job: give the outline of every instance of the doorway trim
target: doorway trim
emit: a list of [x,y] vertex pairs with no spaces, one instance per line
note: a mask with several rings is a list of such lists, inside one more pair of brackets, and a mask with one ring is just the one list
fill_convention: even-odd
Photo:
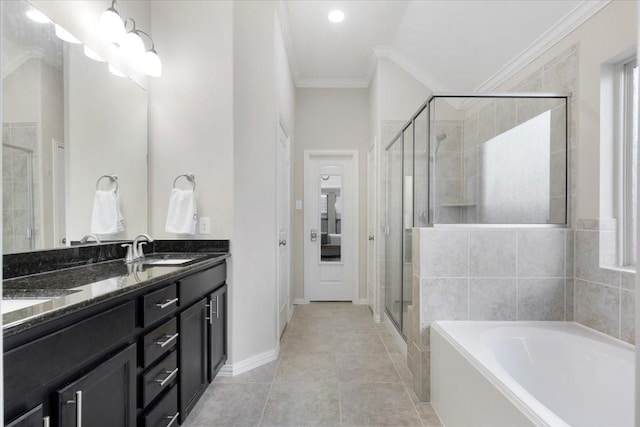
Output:
[[[307,172],[310,167],[311,161],[316,159],[331,160],[347,160],[352,162],[354,175],[355,178],[353,183],[354,193],[358,195],[358,199],[354,204],[353,226],[355,231],[351,236],[351,246],[354,251],[353,255],[354,265],[352,292],[352,304],[358,304],[362,303],[359,298],[360,274],[360,249],[359,244],[360,238],[360,230],[359,226],[360,220],[359,163],[358,154],[358,150],[304,150],[304,188],[306,189],[310,184],[310,178]],[[304,285],[303,289],[305,302],[309,302],[311,293],[311,280],[308,269],[304,267]],[[304,242],[307,237],[308,231],[311,228],[308,222],[305,214],[302,238]],[[306,260],[306,254],[303,254],[303,268]],[[303,199],[306,200],[306,194]]]
[[[277,117],[276,154],[276,160],[277,168],[287,167],[286,181],[284,184],[284,189],[277,184],[276,211],[276,224],[278,239],[280,231],[280,206],[279,202],[282,195],[280,193],[283,189],[286,196],[287,204],[285,218],[287,231],[287,235],[285,239],[285,245],[288,245],[286,250],[285,261],[286,265],[285,272],[281,271],[279,259],[276,263],[276,328],[277,344],[279,347],[280,335],[280,323],[282,319],[280,317],[280,279],[284,273],[287,283],[286,300],[286,325],[290,322],[293,312],[293,307],[291,301],[292,290],[291,257],[291,212],[290,208],[291,196],[291,139],[287,124],[279,111]],[[279,146],[281,138],[286,141],[285,161],[286,165],[282,165],[279,153]]]

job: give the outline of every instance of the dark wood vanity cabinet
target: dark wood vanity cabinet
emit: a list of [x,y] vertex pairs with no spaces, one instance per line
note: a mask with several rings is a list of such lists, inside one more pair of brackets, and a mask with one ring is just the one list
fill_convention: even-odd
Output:
[[177,280],[152,285],[132,294],[116,297],[102,308],[96,307],[75,314],[72,318],[55,320],[62,325],[56,330],[49,325],[47,333],[18,345],[9,345],[4,353],[5,391],[5,425],[15,427],[77,427],[131,427],[135,426],[154,427],[176,426],[184,421],[226,360],[226,314],[226,266],[224,262]]
[[136,345],[133,344],[101,364],[85,375],[67,385],[56,392],[57,401],[58,427],[64,427],[89,426],[94,427],[111,427],[115,426],[132,427],[136,426]]

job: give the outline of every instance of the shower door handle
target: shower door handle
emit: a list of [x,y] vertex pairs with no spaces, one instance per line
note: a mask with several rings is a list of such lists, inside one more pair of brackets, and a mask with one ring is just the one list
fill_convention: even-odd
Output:
[[315,229],[311,229],[310,232],[310,240],[313,242],[317,241],[317,230]]

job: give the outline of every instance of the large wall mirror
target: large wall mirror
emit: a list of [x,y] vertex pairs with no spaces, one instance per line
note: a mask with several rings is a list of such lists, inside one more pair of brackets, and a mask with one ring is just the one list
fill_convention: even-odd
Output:
[[[33,13],[34,9],[25,1],[3,1],[0,5],[2,17],[2,47],[1,52],[2,98],[3,216],[3,253],[19,252],[65,246],[93,232],[102,240],[128,239],[148,229],[147,182],[147,92],[133,81],[112,74],[106,62],[90,58],[91,54],[82,44],[63,41],[60,37],[60,28]],[[96,234],[92,214],[97,190],[108,192],[115,189],[124,222],[124,229],[113,233]]]

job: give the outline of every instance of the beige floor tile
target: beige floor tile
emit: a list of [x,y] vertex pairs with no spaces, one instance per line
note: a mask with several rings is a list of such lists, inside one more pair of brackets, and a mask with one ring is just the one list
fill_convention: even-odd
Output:
[[349,319],[341,318],[335,318],[330,320],[333,322],[332,327],[333,332],[338,333],[348,333],[371,334],[377,334],[378,332],[372,319],[361,319],[353,318]]
[[339,393],[337,383],[276,383],[273,387],[261,422],[261,426],[340,426]]
[[390,356],[393,363],[397,370],[399,375],[403,382],[411,383],[413,380],[413,376],[407,367],[406,356],[402,354],[391,354]]
[[285,330],[285,334],[290,335],[305,335],[317,333],[328,333],[333,330],[334,324],[331,318],[293,318]]
[[378,334],[361,334],[338,333],[331,335],[332,350],[338,353],[358,354],[369,353],[386,353],[386,349]]
[[422,402],[415,405],[424,426],[429,427],[443,427],[443,426],[438,416],[430,403]]
[[402,354],[402,352],[392,336],[389,334],[381,334],[381,338],[387,350],[391,355],[398,354]]
[[333,382],[337,381],[335,354],[329,352],[323,353],[304,353],[284,352],[281,356],[280,364],[276,373],[275,382]]
[[339,383],[342,425],[347,426],[421,426],[422,423],[414,406],[406,392],[402,384],[367,384]]
[[214,380],[214,382],[227,383],[271,383],[274,379],[277,367],[279,362],[276,360],[242,374],[231,377],[225,377],[217,376]]
[[330,352],[334,350],[333,336],[326,333],[314,333],[310,334],[289,334],[287,337],[287,344],[284,352],[309,353]]
[[355,355],[338,353],[336,356],[338,379],[341,382],[374,383],[385,383],[402,382],[396,371],[395,367],[387,354],[359,354]]
[[219,383],[213,383],[207,390],[200,400],[183,425],[187,427],[213,427],[222,426],[226,427],[237,426],[254,426],[258,425],[264,409],[271,386],[271,383],[235,383],[231,384]]

